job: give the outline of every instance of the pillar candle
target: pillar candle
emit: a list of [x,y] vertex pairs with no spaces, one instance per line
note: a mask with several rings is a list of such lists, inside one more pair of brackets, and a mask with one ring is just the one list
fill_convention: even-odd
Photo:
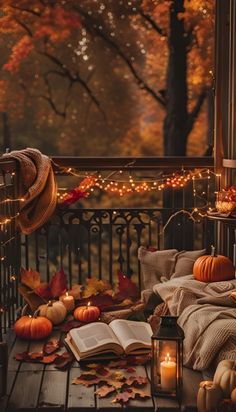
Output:
[[67,311],[72,311],[74,309],[75,305],[74,297],[73,296],[68,294],[68,292],[66,292],[66,294],[60,297],[60,299],[64,305],[66,307]]
[[176,362],[172,361],[171,360],[169,353],[167,353],[167,357],[166,355],[164,362],[163,360],[160,365],[161,383],[161,388],[168,391],[176,388]]

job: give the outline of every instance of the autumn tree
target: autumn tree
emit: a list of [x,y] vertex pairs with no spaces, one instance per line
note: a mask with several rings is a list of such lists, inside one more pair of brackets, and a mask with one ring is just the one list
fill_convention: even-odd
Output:
[[[14,108],[20,100],[19,116],[25,116],[23,105],[28,102],[29,109],[37,113],[37,122],[55,118],[52,114],[48,114],[48,108],[69,128],[70,123],[78,122],[78,117],[87,103],[84,118],[92,110],[94,124],[104,124],[106,136],[104,151],[112,136],[116,137],[115,128],[109,133],[115,121],[120,124],[122,136],[119,143],[124,146],[120,153],[125,153],[124,145],[128,148],[137,131],[137,122],[142,119],[145,130],[143,136],[144,142],[150,131],[148,124],[152,126],[153,134],[160,131],[163,123],[164,155],[185,155],[189,138],[198,120],[202,106],[212,81],[209,70],[212,66],[213,0],[175,0],[111,1],[85,0],[81,2],[73,0],[64,1],[60,0],[1,0],[0,30],[2,47],[7,40],[10,46],[1,59],[2,69],[2,94],[7,95],[7,106],[11,102]],[[133,115],[133,127],[128,118],[122,125],[116,113],[117,109],[124,114],[136,110],[138,115]],[[99,73],[99,65],[101,58],[105,61],[110,74]],[[61,145],[67,137],[60,134]],[[73,127],[67,129],[67,134],[73,133]],[[103,75],[105,79],[103,85],[101,79]],[[1,111],[6,112],[6,106]],[[96,126],[93,132],[96,136]],[[149,154],[153,154],[151,148]]]

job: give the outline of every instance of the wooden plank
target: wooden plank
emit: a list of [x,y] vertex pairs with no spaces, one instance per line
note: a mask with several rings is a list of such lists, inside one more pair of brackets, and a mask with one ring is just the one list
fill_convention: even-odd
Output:
[[0,410],[1,412],[5,412],[7,410],[7,406],[9,397],[9,395],[11,392],[14,381],[16,377],[16,371],[9,371],[7,377],[7,393],[0,401]]
[[[19,368],[10,396],[9,395],[8,411],[18,411],[23,410],[29,412],[36,409],[38,400],[41,384],[44,368],[44,365],[37,363],[31,363],[17,362],[20,364]],[[36,342],[30,342],[27,349],[31,352],[40,352],[43,347],[44,341],[40,341]],[[22,345],[22,341],[18,340],[15,346],[18,350]],[[19,353],[14,350],[14,354]]]
[[18,371],[19,367],[20,369],[21,362],[15,360],[14,358],[15,354],[23,352],[28,350],[29,346],[29,342],[18,338],[19,339],[16,339],[12,347],[11,351],[9,355],[8,366],[8,371]]
[[192,369],[184,368],[183,371],[183,384],[184,382],[183,391],[182,403],[183,407],[182,410],[185,412],[197,412],[197,396],[199,385],[199,383],[203,380],[201,372],[190,370]]
[[158,156],[126,157],[117,156],[115,157],[84,157],[62,156],[53,156],[52,161],[54,162],[53,167],[56,172],[62,172],[61,168],[75,167],[78,170],[100,170],[98,169],[107,170],[119,170],[125,167],[129,164],[132,164],[132,170],[152,169],[153,170],[160,169],[158,170],[169,169],[179,168],[180,165],[186,169],[203,168],[214,168],[214,159],[211,157],[172,157],[165,156],[165,157]]
[[13,330],[9,329],[8,329],[6,334],[3,335],[3,341],[6,341],[8,346],[8,353],[10,354],[12,348],[15,342],[16,338],[16,336]]
[[[149,398],[139,399],[130,400],[128,404],[124,406],[124,411],[131,412],[143,412],[145,409],[145,412],[154,412],[155,410],[154,402],[152,398],[153,397]],[[136,374],[143,377],[148,377],[147,372],[144,366],[138,366],[134,369],[136,369]],[[149,381],[146,387],[145,385],[144,391],[148,393],[149,394],[151,394],[151,387]]]
[[72,380],[80,375],[81,371],[79,367],[74,367],[69,371],[68,394],[67,411],[71,411],[91,412],[96,411],[96,407],[94,393],[94,386],[87,388],[82,385],[72,385],[71,382]]
[[21,341],[20,346],[17,346],[16,342],[16,338],[14,332],[10,330],[9,330],[5,336],[4,334],[4,339],[7,340],[8,346],[8,363],[7,384],[7,393],[0,401],[0,409],[2,412],[6,410],[10,394],[16,378],[18,370],[20,366],[20,363],[18,362],[13,358],[14,354],[13,349],[15,345],[17,351],[17,349],[23,347],[23,350],[27,349],[29,343]]
[[38,411],[50,412],[58,410],[63,411],[65,410],[66,401],[67,397],[67,379],[68,373],[67,371],[51,370],[47,370],[47,366],[44,373],[39,399],[38,406]]
[[[25,411],[29,412],[35,410],[37,406],[38,395],[42,377],[41,365],[37,364],[34,365],[34,370],[30,371],[31,370],[24,371],[20,370],[17,375],[17,377],[11,394],[9,400],[8,408],[8,412]],[[37,367],[40,367],[39,371],[36,371]]]

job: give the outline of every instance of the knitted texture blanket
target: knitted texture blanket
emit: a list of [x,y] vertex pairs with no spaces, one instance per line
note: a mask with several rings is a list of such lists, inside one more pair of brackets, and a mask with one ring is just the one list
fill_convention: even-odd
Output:
[[50,218],[54,211],[57,203],[57,185],[53,170],[51,161],[48,156],[42,154],[39,150],[32,148],[28,148],[20,151],[13,151],[4,155],[4,158],[11,160],[15,159],[17,161],[19,169],[19,177],[18,181],[19,187],[19,191],[18,195],[24,199],[20,204],[19,216],[17,218],[17,226],[22,233],[27,235],[31,233],[41,226]]
[[236,302],[230,301],[230,305],[226,306],[232,292],[236,289],[236,280],[221,282],[209,283],[205,283],[194,280],[190,275],[185,277],[171,280],[163,284],[158,284],[153,287],[154,291],[159,294],[168,305],[171,315],[178,316],[178,323],[183,329],[185,334],[184,345],[184,362],[185,366],[200,370],[205,370],[215,365],[222,359],[236,359]]

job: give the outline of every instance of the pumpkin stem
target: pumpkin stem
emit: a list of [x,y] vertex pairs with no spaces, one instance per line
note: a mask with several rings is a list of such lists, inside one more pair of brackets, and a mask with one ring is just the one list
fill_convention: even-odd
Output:
[[48,307],[53,306],[53,304],[51,300],[49,300],[47,306],[50,306]]
[[37,310],[33,313],[32,317],[34,318],[37,318],[40,310],[38,309],[40,308],[36,309]]
[[216,248],[212,245],[211,246],[211,255],[212,257],[216,257],[217,256],[216,252]]
[[27,304],[22,308],[21,315],[22,316],[28,315],[29,309],[29,305]]

